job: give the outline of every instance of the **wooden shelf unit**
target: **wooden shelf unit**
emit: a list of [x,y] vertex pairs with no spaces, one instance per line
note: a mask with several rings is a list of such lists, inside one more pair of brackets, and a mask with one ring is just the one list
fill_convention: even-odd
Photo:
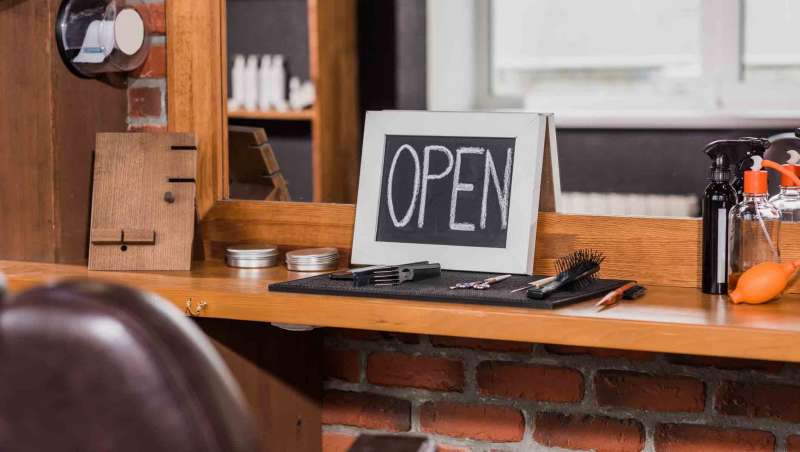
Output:
[[288,272],[282,267],[259,270],[237,270],[216,261],[195,262],[191,272],[90,272],[84,266],[0,261],[0,271],[7,275],[12,292],[60,279],[81,278],[126,284],[161,295],[181,310],[185,310],[187,299],[208,304],[199,317],[312,325],[317,326],[426,334],[662,352],[800,362],[800,295],[785,295],[780,302],[763,305],[732,305],[724,297],[704,295],[698,289],[660,286],[650,286],[646,297],[599,312],[589,301],[557,310],[543,310],[372,298],[328,296],[268,292],[267,285],[274,282],[305,277],[310,274]]
[[[309,121],[311,125],[311,174],[314,202],[354,203],[356,199],[359,164],[360,125],[358,91],[357,9],[355,0],[307,0],[310,80],[315,84],[316,100],[312,108],[299,112],[226,112],[227,119],[279,120],[284,121]],[[222,99],[223,109],[227,108],[227,83],[222,83],[223,93]],[[227,61],[227,55],[223,55],[223,61]],[[268,137],[271,132],[267,126]]]

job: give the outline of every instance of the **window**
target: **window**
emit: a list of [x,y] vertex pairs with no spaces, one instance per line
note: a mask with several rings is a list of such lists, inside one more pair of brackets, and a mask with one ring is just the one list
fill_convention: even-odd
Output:
[[[533,111],[553,111],[560,117],[559,124],[581,126],[670,126],[683,127],[746,126],[795,127],[800,117],[800,46],[794,32],[800,20],[800,0],[474,0],[474,15],[452,13],[452,0],[433,0],[429,2],[429,79],[429,93],[434,109],[464,108],[464,98],[470,99],[474,109],[521,108]],[[469,81],[473,89],[458,97],[453,90],[465,84],[464,70],[472,68],[475,74]],[[437,63],[436,55],[446,55],[446,65]],[[451,22],[461,19],[468,25],[458,27]],[[465,43],[474,52],[471,56],[463,50]],[[461,105],[446,105],[455,97]],[[457,58],[466,55],[459,70]],[[450,8],[450,15],[436,8]]]

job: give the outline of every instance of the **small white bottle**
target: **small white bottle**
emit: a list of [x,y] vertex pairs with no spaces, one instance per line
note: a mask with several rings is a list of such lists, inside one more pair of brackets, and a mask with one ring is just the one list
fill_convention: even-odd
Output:
[[301,83],[299,78],[295,76],[296,77],[291,77],[289,84],[289,105],[291,110],[297,111],[302,109],[300,102],[300,95]]
[[261,65],[259,71],[258,106],[261,111],[268,111],[273,109],[271,91],[272,86],[271,81],[272,59],[271,55],[266,54],[261,57]]
[[313,82],[309,80],[304,83],[301,87],[302,99],[302,108],[306,108],[310,107],[315,103],[316,99],[316,91]]
[[252,111],[256,110],[258,105],[258,59],[256,55],[250,55],[247,59],[245,70],[245,109]]
[[286,73],[283,55],[278,54],[273,57],[273,75],[272,82],[274,83],[273,90],[273,102],[276,110],[281,111],[286,111],[288,108],[286,97]]
[[228,105],[229,110],[237,110],[243,107],[245,100],[244,74],[245,70],[245,59],[243,55],[238,54],[234,56],[234,61],[231,73],[231,98]]

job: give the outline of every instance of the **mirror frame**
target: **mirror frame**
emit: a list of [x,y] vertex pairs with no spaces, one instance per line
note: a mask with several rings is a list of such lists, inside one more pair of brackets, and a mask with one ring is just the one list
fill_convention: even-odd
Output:
[[228,128],[226,99],[227,71],[226,0],[170,0],[166,2],[167,90],[167,110],[168,132],[194,132],[198,143],[197,194],[197,208],[201,234],[206,258],[220,258],[226,243],[250,241],[265,241],[286,246],[336,246],[346,251],[350,248],[356,206],[348,204],[233,200],[229,199],[227,179],[228,170],[226,157]]

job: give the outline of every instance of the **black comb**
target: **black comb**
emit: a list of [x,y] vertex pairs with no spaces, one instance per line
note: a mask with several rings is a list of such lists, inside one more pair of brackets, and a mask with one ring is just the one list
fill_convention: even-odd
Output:
[[527,291],[527,297],[535,299],[544,299],[552,293],[562,288],[575,289],[579,289],[587,286],[596,278],[596,274],[600,269],[600,265],[605,258],[601,252],[590,249],[580,249],[566,256],[559,258],[556,263],[556,267],[559,273],[553,281],[539,288],[532,288]]

